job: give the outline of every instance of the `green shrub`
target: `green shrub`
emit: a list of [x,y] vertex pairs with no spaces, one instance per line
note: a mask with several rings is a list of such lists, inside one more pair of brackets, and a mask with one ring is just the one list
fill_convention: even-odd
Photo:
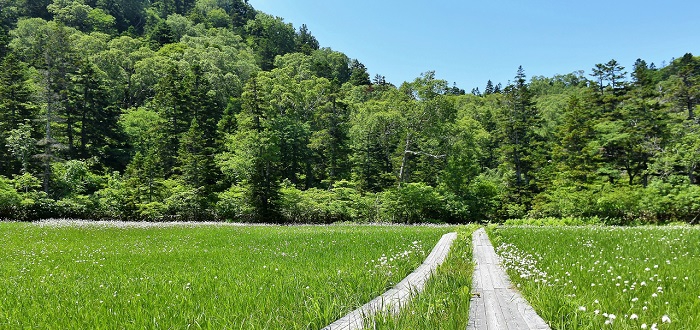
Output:
[[280,210],[286,220],[293,223],[327,223],[351,221],[357,219],[361,219],[367,215],[366,205],[365,201],[357,190],[345,181],[341,181],[332,188],[327,190],[314,188],[302,191],[287,182],[281,187]]
[[245,188],[240,186],[234,185],[227,190],[218,194],[218,200],[215,206],[215,212],[216,218],[231,221],[241,221],[246,222],[252,219],[254,210],[246,201],[247,192]]
[[504,225],[516,225],[539,226],[576,226],[595,225],[599,225],[604,224],[602,220],[596,217],[590,217],[586,218],[580,217],[565,217],[561,218],[551,217],[547,217],[543,218],[537,218],[515,219],[510,219],[505,221]]
[[178,221],[200,221],[213,220],[213,215],[209,210],[209,205],[207,196],[202,187],[195,188],[183,182],[176,180],[166,180],[164,183],[168,195],[163,202],[165,206],[165,215],[169,220]]
[[19,208],[16,214],[13,218],[15,219],[27,221],[57,217],[59,213],[57,202],[51,198],[44,192],[40,191],[41,192],[31,192],[22,194],[22,200]]
[[138,219],[149,221],[162,221],[167,209],[166,205],[160,202],[151,202],[149,203],[143,203],[137,204]]
[[52,189],[53,193],[57,198],[61,198],[77,194],[92,194],[102,188],[105,181],[103,177],[90,171],[88,164],[84,161],[76,160],[70,160],[63,163],[58,161],[52,165]]
[[12,184],[12,181],[4,177],[0,176],[0,218],[15,218],[18,209],[21,203],[22,199],[19,193],[15,189]]
[[544,217],[587,217],[597,215],[597,192],[585,186],[562,185],[549,190],[537,196],[534,200],[532,209],[529,213],[529,217],[539,218]]
[[642,190],[639,201],[639,207],[640,219],[646,223],[665,223],[673,221],[682,221],[695,223],[700,215],[700,186],[687,184],[675,184],[658,180],[650,183],[649,186]]
[[125,184],[118,172],[115,172],[107,176],[107,180],[106,187],[96,192],[94,196],[97,204],[94,217],[102,219],[116,219],[120,220],[137,219],[138,212],[134,196],[136,193]]
[[445,199],[436,189],[428,185],[421,183],[409,183],[401,188],[391,189],[378,194],[380,201],[380,218],[385,221],[396,223],[406,223],[445,222],[451,219],[447,210]]

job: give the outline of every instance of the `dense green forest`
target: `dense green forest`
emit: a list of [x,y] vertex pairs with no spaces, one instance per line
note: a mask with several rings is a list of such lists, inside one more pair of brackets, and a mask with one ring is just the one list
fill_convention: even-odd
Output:
[[700,98],[700,58],[687,53],[659,67],[640,59],[629,69],[614,60],[592,65],[592,69],[551,77],[527,77],[523,68],[514,68],[514,79],[504,85],[490,82],[468,93],[428,72],[397,87],[380,75],[371,78],[362,62],[322,46],[304,24],[297,28],[281,19],[256,10],[244,0],[0,0],[0,218],[27,220],[51,217],[140,220],[215,220],[325,223],[338,221],[445,222],[495,221],[525,217],[596,217],[608,223],[698,222],[700,215],[700,125],[696,113]]

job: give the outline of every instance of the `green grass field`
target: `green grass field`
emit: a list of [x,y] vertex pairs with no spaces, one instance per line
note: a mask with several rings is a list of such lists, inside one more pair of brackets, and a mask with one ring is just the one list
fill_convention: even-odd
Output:
[[550,323],[554,329],[700,329],[700,228],[678,227],[644,227],[632,228],[598,227],[499,227],[490,229],[490,237],[505,265],[511,278],[542,317]]
[[[53,224],[0,223],[0,329],[89,329],[194,328],[221,329],[319,329],[380,294],[407,275],[422,262],[442,234],[456,230],[460,233],[446,261],[426,285],[425,291],[395,316],[377,316],[372,329],[463,329],[467,321],[471,288],[472,262],[471,233],[478,226],[454,227],[361,226],[351,225],[319,226],[260,226],[136,224],[72,224],[65,226]],[[680,227],[546,227],[504,226],[489,228],[489,234],[512,279],[542,317],[556,329],[700,329],[700,228]]]
[[379,315],[373,319],[373,325],[367,329],[399,329],[412,330],[416,329],[427,330],[450,330],[465,329],[468,323],[469,311],[469,303],[471,298],[472,278],[474,267],[472,256],[472,233],[480,226],[474,225],[458,228],[458,238],[454,242],[448,257],[426,284],[423,292],[415,297],[412,301],[395,316]]
[[0,329],[24,329],[28,328],[65,329],[165,328],[172,329],[198,328],[223,329],[318,329],[385,291],[417,267],[441,236],[453,229],[448,227],[362,226],[239,227],[235,226],[160,226],[144,228],[100,226],[58,227],[21,223],[0,223]]

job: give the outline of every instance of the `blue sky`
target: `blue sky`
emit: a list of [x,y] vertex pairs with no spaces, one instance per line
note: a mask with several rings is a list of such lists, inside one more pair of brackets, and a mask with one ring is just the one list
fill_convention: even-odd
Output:
[[413,80],[425,71],[436,70],[436,76],[469,91],[475,87],[482,89],[488,79],[505,84],[513,78],[520,64],[529,78],[536,75],[551,76],[585,69],[587,75],[595,64],[615,59],[630,71],[635,59],[641,58],[658,66],[688,52],[700,56],[700,1],[692,0],[639,1],[619,0],[552,1],[548,0],[457,1],[371,0],[340,1],[328,0],[249,0],[250,4],[266,13],[283,18],[298,27],[305,23],[323,47],[331,47],[363,62],[372,74],[381,74],[394,84]]

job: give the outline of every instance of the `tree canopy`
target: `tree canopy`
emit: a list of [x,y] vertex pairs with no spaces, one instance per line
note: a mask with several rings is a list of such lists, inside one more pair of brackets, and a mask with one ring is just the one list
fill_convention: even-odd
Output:
[[116,1],[58,0],[32,1],[0,0],[0,218],[31,220],[48,217],[147,220],[223,220],[269,222],[328,222],[339,221],[446,222],[497,221],[518,217],[597,217],[611,223],[684,221],[696,223],[700,220],[700,127],[697,115],[700,98],[700,58],[688,53],[660,68],[641,59],[628,66],[615,60],[591,65],[591,69],[547,78],[513,67],[514,79],[505,85],[490,80],[470,93],[429,71],[396,87],[379,74],[371,78],[365,65],[341,52],[323,46],[306,25],[296,28],[282,19],[256,10],[244,0],[120,0]]

